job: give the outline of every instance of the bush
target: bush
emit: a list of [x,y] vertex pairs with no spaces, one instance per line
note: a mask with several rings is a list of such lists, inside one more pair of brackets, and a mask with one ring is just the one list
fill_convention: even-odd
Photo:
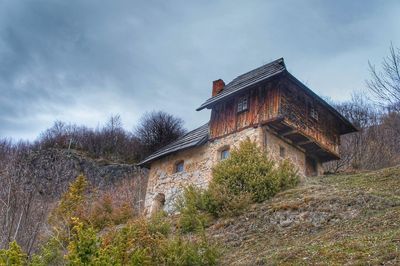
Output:
[[125,226],[117,230],[110,231],[106,236],[104,236],[98,259],[98,263],[102,265],[216,265],[219,254],[216,247],[208,242],[204,235],[201,236],[194,240],[189,239],[185,240],[179,235],[173,236],[170,235],[170,224],[163,213],[153,216],[150,220],[140,219],[130,222]]
[[49,221],[51,225],[56,225],[60,223],[69,223],[72,217],[77,217],[80,211],[82,213],[82,206],[85,202],[86,199],[85,194],[88,185],[88,181],[84,175],[79,175],[74,182],[71,183],[67,191],[63,194],[59,203],[55,209],[54,209],[50,215]]
[[[56,243],[57,238],[50,238],[48,243],[44,244],[41,252],[33,256],[31,264],[36,266],[53,265],[216,265],[219,254],[218,249],[206,239],[204,234],[185,239],[179,233],[171,235],[171,224],[165,213],[160,212],[149,219],[141,218],[128,221],[125,225],[111,228],[101,234],[91,226],[78,218],[72,218],[71,223],[72,227],[67,249],[64,251],[60,245]],[[58,256],[65,252],[65,256]]]
[[88,209],[85,213],[85,220],[93,225],[93,227],[99,230],[103,229],[108,226],[118,225],[126,222],[133,217],[133,211],[134,209],[131,202],[126,202],[120,203],[115,200],[113,196],[109,193],[106,192],[100,195],[96,195],[92,201],[88,202]]
[[[49,239],[42,246],[38,253],[33,255],[30,264],[35,266],[54,265],[216,265],[219,253],[216,247],[208,242],[204,235],[196,236],[185,239],[176,231],[172,234],[172,225],[164,212],[157,213],[149,219],[141,218],[125,220],[125,215],[114,214],[115,205],[107,194],[104,198],[100,197],[95,199],[102,199],[94,210],[101,217],[93,221],[92,210],[88,207],[92,201],[85,194],[87,183],[84,177],[80,176],[70,187],[52,213],[52,226]],[[10,251],[0,251],[0,265],[7,264],[7,261],[14,261],[18,266],[18,259],[25,259],[25,255],[15,243],[10,243]],[[124,225],[114,226],[117,220],[119,222],[124,221]],[[107,220],[104,224],[99,223],[100,218]],[[105,224],[110,226],[104,231]],[[121,220],[115,219],[122,216]]]
[[73,224],[71,240],[68,246],[68,252],[66,258],[70,265],[90,265],[95,262],[99,255],[99,248],[100,240],[97,236],[97,232],[91,227],[86,225],[77,218],[73,218]]
[[[271,159],[253,142],[248,139],[240,143],[239,149],[231,151],[231,156],[229,159],[222,161],[213,168],[213,182],[226,187],[229,194],[238,195],[244,192],[250,193],[254,202],[261,202],[275,195],[281,189],[282,169],[280,166],[276,167],[275,162]],[[285,179],[289,179],[296,178],[297,174],[294,172],[296,176],[285,176]],[[282,164],[286,167],[289,167],[289,162]],[[285,171],[289,175],[290,171]]]
[[56,239],[60,241],[62,247],[70,241],[71,233],[71,228],[74,226],[72,218],[77,217],[81,218],[85,210],[86,197],[85,193],[87,189],[88,183],[87,178],[83,175],[79,175],[74,182],[71,183],[67,191],[62,195],[61,199],[56,207],[50,214],[49,219],[49,223],[52,227],[53,231],[53,235]]
[[277,168],[280,182],[279,190],[281,191],[295,187],[299,182],[299,178],[297,170],[295,168],[291,162],[287,160],[283,160],[279,165],[278,170]]
[[210,214],[206,212],[213,209],[216,204],[213,197],[210,197],[206,190],[203,190],[192,185],[188,185],[190,186],[184,188],[182,195],[177,199],[176,204],[177,209],[180,214],[179,222],[179,226],[182,232],[189,232],[197,230],[202,229],[207,225],[210,219]]
[[207,189],[200,189],[193,186],[185,187],[182,195],[178,200],[176,205],[177,209],[180,213],[179,223],[183,232],[195,231],[196,229],[203,228],[210,222],[210,215],[215,217],[222,216],[234,216],[240,214],[253,202],[261,202],[274,196],[277,192],[294,187],[298,184],[299,178],[297,171],[291,162],[287,160],[282,161],[278,165],[271,159],[253,142],[248,139],[241,143],[238,149],[232,151],[230,158],[222,161],[213,168],[213,178]]
[[33,266],[37,266],[58,265],[65,265],[65,262],[63,254],[63,248],[61,245],[60,241],[55,237],[50,237],[40,248],[37,254],[33,254],[30,265]]
[[14,241],[9,244],[9,248],[5,250],[4,249],[0,250],[0,265],[11,265],[20,266],[25,265],[26,260],[27,256],[26,255],[22,250],[20,246],[15,242],[17,241]]
[[183,240],[183,238],[179,236],[167,242],[165,246],[162,248],[163,254],[162,258],[164,258],[159,262],[163,265],[172,265],[170,266],[179,265],[217,265],[218,261],[219,254],[218,249],[207,241],[204,235],[198,238],[200,239],[190,242],[187,240]]
[[214,182],[211,183],[205,194],[213,200],[209,200],[213,204],[209,204],[207,211],[211,213],[215,217],[225,217],[236,216],[242,213],[247,209],[249,205],[253,202],[251,193],[247,192],[243,192],[239,194],[234,194],[230,193],[228,187]]

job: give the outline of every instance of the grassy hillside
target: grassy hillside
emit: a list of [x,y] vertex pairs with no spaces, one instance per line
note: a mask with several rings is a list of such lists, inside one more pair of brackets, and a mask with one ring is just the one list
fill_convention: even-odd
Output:
[[400,261],[400,167],[395,167],[373,172],[368,172],[350,175],[335,175],[311,178],[295,189],[288,190],[263,203],[252,206],[251,210],[240,216],[230,219],[220,219],[209,228],[207,232],[211,236],[224,247],[222,261],[222,265],[284,265],[329,264],[333,265],[374,264],[398,265]]

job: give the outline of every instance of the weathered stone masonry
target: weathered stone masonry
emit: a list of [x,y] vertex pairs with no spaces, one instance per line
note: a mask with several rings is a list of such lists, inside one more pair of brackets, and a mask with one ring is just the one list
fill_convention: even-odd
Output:
[[[279,154],[281,146],[285,149],[287,154],[286,158],[292,161],[298,170],[301,176],[305,176],[305,153],[297,148],[284,141],[264,127],[260,127],[254,128],[252,127],[229,135],[225,137],[210,141],[202,146],[178,152],[165,157],[152,163],[150,169],[145,203],[145,207],[148,212],[151,212],[151,207],[156,196],[163,193],[165,196],[164,210],[170,212],[174,212],[174,201],[181,192],[183,187],[192,184],[201,187],[206,188],[212,177],[212,167],[220,161],[220,154],[222,150],[226,148],[233,149],[237,148],[240,142],[248,138],[256,142],[259,146],[267,149],[269,155],[277,161],[283,159]],[[180,161],[184,161],[184,171],[179,173],[175,173],[175,164]]]

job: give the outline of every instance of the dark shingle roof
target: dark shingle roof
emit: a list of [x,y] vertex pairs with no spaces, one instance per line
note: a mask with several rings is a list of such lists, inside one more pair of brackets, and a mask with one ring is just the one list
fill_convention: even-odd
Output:
[[159,158],[170,154],[177,151],[197,146],[201,145],[207,142],[208,138],[208,123],[187,133],[175,141],[171,143],[160,149],[146,158],[141,162],[137,165],[141,166],[145,165],[154,160]]
[[225,86],[221,92],[215,96],[210,98],[205,102],[198,108],[195,110],[199,111],[210,106],[215,103],[220,101],[242,90],[247,88],[252,85],[272,77],[286,70],[283,58],[281,58],[241,75],[237,77]]

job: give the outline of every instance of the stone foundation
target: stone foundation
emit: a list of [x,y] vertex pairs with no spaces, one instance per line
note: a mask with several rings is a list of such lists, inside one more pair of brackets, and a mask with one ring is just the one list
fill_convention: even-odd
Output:
[[[237,148],[242,141],[249,138],[268,151],[269,155],[277,161],[286,158],[290,159],[298,169],[301,176],[305,176],[306,170],[306,155],[302,150],[285,141],[276,135],[266,127],[252,127],[208,142],[202,146],[192,148],[175,153],[155,161],[151,164],[145,202],[145,208],[148,214],[151,213],[151,209],[156,198],[161,196],[165,198],[164,210],[168,212],[173,212],[175,200],[185,186],[192,184],[201,187],[206,188],[212,177],[212,167],[220,161],[221,151],[227,148],[231,150]],[[179,173],[175,172],[176,163],[184,161],[184,171]],[[321,165],[318,161],[317,168],[322,169]]]

